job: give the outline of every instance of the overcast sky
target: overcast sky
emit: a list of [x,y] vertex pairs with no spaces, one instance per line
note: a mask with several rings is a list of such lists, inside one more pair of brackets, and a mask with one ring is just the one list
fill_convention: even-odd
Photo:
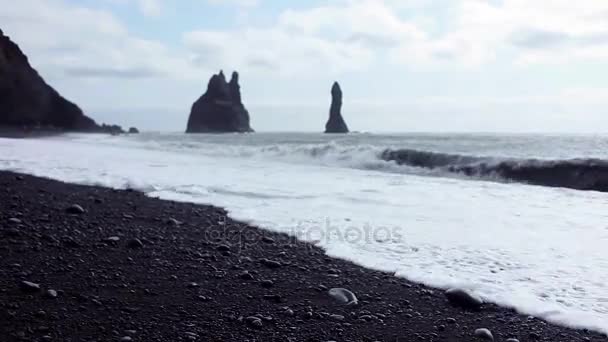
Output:
[[344,94],[344,117],[352,130],[369,131],[543,131],[608,132],[608,0],[300,0],[0,0],[0,28],[18,43],[47,81],[97,120],[154,130],[183,131],[192,102],[204,92],[210,75],[220,69],[239,71],[244,102],[251,114],[253,128],[259,131],[321,131],[327,119],[332,81],[340,81]]

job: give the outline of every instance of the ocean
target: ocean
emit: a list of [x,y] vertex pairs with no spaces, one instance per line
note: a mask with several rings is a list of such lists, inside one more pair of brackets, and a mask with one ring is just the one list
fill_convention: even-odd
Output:
[[284,232],[323,247],[330,256],[351,260],[366,267],[393,272],[408,279],[439,287],[461,286],[474,290],[485,299],[556,323],[608,332],[608,192],[608,148],[608,136],[573,135],[439,134],[369,134],[329,135],[306,133],[272,133],[205,135],[189,135],[174,133],[145,133],[119,136],[74,134],[36,139],[0,139],[0,168],[75,183],[141,190],[148,195],[172,200],[211,204],[226,208],[232,217],[274,231]]

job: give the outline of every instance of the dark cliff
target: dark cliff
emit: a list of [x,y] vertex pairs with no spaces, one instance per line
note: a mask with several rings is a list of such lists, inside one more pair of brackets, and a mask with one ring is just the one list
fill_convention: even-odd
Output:
[[207,91],[193,104],[187,126],[186,133],[225,132],[253,132],[250,123],[249,113],[244,106],[241,99],[240,87],[237,72],[233,72],[230,82],[227,82],[222,71],[220,73],[212,76],[209,81]]
[[348,133],[349,131],[347,126],[341,114],[342,100],[342,92],[338,82],[334,82],[331,90],[332,100],[330,110],[329,118],[326,125],[325,133]]
[[73,131],[104,131],[92,119],[84,115],[80,108],[60,95],[57,91],[47,84],[34,68],[32,68],[26,56],[15,43],[0,30],[0,125],[19,128],[30,127],[47,127],[57,129]]

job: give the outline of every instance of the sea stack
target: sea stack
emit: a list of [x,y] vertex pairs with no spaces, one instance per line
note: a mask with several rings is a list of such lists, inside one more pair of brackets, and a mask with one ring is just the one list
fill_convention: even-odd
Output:
[[39,128],[72,131],[101,131],[101,127],[96,124],[94,120],[84,115],[82,111],[78,106],[62,97],[57,91],[47,84],[34,68],[30,65],[27,57],[16,44],[0,30],[0,126],[11,127],[21,130],[27,130]]
[[254,132],[250,125],[250,121],[249,114],[242,102],[241,97],[238,72],[233,72],[230,82],[227,82],[222,70],[219,73],[212,76],[208,84],[207,91],[193,104],[187,126],[186,133],[216,133],[239,132]]
[[347,126],[341,114],[342,100],[342,92],[340,86],[338,82],[334,82],[331,90],[332,100],[330,109],[329,118],[326,125],[325,133],[348,133],[349,131]]

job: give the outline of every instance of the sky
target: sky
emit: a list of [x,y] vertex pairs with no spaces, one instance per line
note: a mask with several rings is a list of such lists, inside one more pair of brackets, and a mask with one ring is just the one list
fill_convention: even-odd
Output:
[[604,0],[305,0],[0,0],[0,28],[19,44],[39,73],[54,87],[99,122],[115,123],[147,130],[184,131],[191,104],[205,91],[210,76],[222,69],[226,73],[239,72],[243,100],[251,115],[252,127],[258,131],[322,131],[328,115],[331,84],[339,80],[344,94],[343,115],[352,131],[399,132],[608,132],[608,1]]

